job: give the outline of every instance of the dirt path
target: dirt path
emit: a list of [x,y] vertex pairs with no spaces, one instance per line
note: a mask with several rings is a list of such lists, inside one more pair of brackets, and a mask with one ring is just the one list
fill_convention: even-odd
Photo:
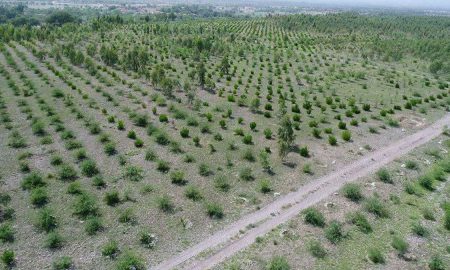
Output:
[[[450,114],[448,114],[433,124],[418,132],[401,139],[358,160],[340,169],[301,187],[296,191],[281,197],[257,211],[247,215],[220,231],[192,247],[150,269],[196,269],[201,270],[210,268],[220,263],[253,243],[257,237],[266,234],[272,229],[298,215],[302,210],[315,204],[336,192],[347,182],[351,182],[376,170],[416,148],[439,136],[446,125],[450,126]],[[197,255],[213,250],[204,258],[195,258]],[[247,225],[260,223],[255,227],[248,230]]]

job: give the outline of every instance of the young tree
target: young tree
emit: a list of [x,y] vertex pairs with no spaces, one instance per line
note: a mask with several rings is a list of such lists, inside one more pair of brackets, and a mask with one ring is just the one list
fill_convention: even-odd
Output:
[[165,72],[164,68],[160,65],[157,65],[151,73],[150,78],[152,83],[155,87],[160,86],[160,84],[164,81],[165,77]]
[[295,136],[292,123],[289,117],[288,116],[284,116],[281,121],[280,124],[278,131],[279,156],[283,159],[286,157],[290,150],[294,142],[295,138]]
[[228,76],[229,72],[230,64],[229,62],[228,55],[225,55],[222,60],[221,65],[221,71],[223,74],[227,74]]
[[201,60],[198,65],[197,68],[197,74],[200,86],[203,88],[205,84],[206,78],[206,70],[205,65],[203,61],[204,60]]

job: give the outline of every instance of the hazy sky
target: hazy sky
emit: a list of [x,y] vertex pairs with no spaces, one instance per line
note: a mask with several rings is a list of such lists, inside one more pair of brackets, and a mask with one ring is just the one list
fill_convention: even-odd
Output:
[[395,7],[426,8],[443,8],[450,9],[450,0],[288,0],[290,1],[312,3],[336,4],[355,5],[364,5],[383,6]]

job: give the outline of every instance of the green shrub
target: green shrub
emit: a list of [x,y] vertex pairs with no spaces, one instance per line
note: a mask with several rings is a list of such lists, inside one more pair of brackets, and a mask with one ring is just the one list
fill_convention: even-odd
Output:
[[253,140],[251,135],[249,134],[246,135],[245,134],[242,140],[242,141],[244,144],[249,145],[253,144]]
[[148,161],[155,161],[157,159],[157,155],[156,154],[153,150],[149,149],[148,148],[145,154],[145,160]]
[[204,177],[211,175],[213,173],[209,166],[207,164],[203,163],[202,162],[199,166],[199,174],[202,176],[206,176]]
[[368,233],[372,232],[372,227],[364,214],[360,212],[356,212],[348,215],[350,223],[358,227],[358,229],[362,232],[367,234]]
[[46,189],[42,187],[38,187],[40,188],[33,189],[31,192],[30,199],[31,203],[35,206],[40,207],[48,203],[48,195]]
[[187,187],[185,191],[185,196],[190,199],[194,201],[198,201],[202,199],[203,197],[199,189],[196,187],[192,185],[191,185]]
[[177,170],[178,171],[173,171],[170,176],[172,183],[179,185],[182,185],[186,183],[185,175],[183,171]]
[[80,182],[76,181],[71,183],[70,183],[67,189],[67,193],[73,195],[79,195],[83,193],[83,190],[81,185]]
[[450,209],[446,209],[445,211],[444,218],[444,224],[445,230],[446,228],[449,232],[450,230]]
[[244,167],[239,171],[239,175],[240,179],[244,180],[245,181],[250,181],[254,180],[254,178],[253,174],[252,169],[248,167]]
[[345,236],[343,231],[342,224],[337,221],[331,221],[327,228],[325,230],[325,235],[328,240],[332,243],[335,244],[342,240]]
[[95,199],[92,195],[85,193],[84,193],[77,197],[77,199],[74,204],[74,214],[77,215],[82,218],[85,218],[89,216],[97,216],[99,213],[99,209]]
[[380,181],[391,184],[393,183],[393,181],[389,172],[387,169],[384,168],[377,171],[376,174]]
[[85,223],[85,230],[88,235],[95,235],[95,234],[103,229],[103,225],[101,219],[98,217],[91,217],[87,219]]
[[138,138],[137,138],[134,143],[135,147],[140,148],[144,146],[144,141],[142,139]]
[[168,145],[170,142],[170,140],[167,134],[163,132],[158,132],[156,135],[155,140],[157,143],[164,146],[164,145]]
[[212,202],[214,203],[209,203],[206,205],[206,209],[208,216],[209,216],[214,219],[221,219],[224,215],[222,206],[217,203],[216,203]]
[[113,156],[113,155],[117,154],[116,145],[114,142],[107,142],[109,143],[105,144],[104,149],[105,153],[109,156]]
[[156,169],[161,172],[163,173],[167,173],[170,169],[170,167],[169,162],[162,160],[158,160]]
[[418,236],[422,237],[426,237],[430,234],[429,233],[428,229],[419,223],[414,223],[412,226],[412,232]]
[[142,231],[140,234],[140,242],[144,247],[149,248],[151,249],[155,247],[157,242],[157,236],[147,231]]
[[109,192],[108,193],[107,191],[104,197],[104,200],[106,204],[110,206],[114,206],[120,203],[120,201],[119,192],[115,190]]
[[164,212],[169,213],[174,211],[174,205],[169,196],[165,195],[163,195],[157,199],[158,208]]
[[58,249],[62,247],[64,241],[62,237],[59,233],[55,232],[50,232],[47,236],[45,243],[45,247],[52,249]]
[[266,267],[267,270],[290,270],[291,268],[286,258],[279,256],[275,256],[269,261]]
[[30,190],[36,188],[45,186],[46,184],[40,172],[34,171],[33,171],[24,178],[21,183],[21,187],[26,190]]
[[323,258],[327,255],[327,253],[326,249],[322,246],[320,242],[316,241],[311,241],[308,246],[308,249],[312,256],[322,259]]
[[333,146],[337,145],[337,141],[336,137],[332,136],[334,135],[329,135],[328,140],[329,144]]
[[444,262],[439,256],[435,255],[431,258],[431,259],[429,263],[428,264],[428,268],[429,266],[430,270],[443,270],[448,269]]
[[46,134],[45,125],[44,123],[39,120],[38,120],[32,124],[32,131],[34,135],[40,136],[44,136]]
[[344,130],[341,135],[341,136],[343,140],[348,142],[349,141],[351,140],[351,132],[347,130]]
[[5,242],[13,242],[14,240],[14,231],[11,225],[6,223],[1,225],[0,226],[0,241],[4,243]]
[[303,157],[308,157],[310,156],[309,151],[307,146],[303,146],[305,147],[301,147],[299,150],[299,154]]
[[189,136],[189,129],[185,128],[183,128],[180,130],[180,134],[182,138],[188,138]]
[[434,190],[433,183],[433,178],[428,174],[427,174],[419,177],[418,182],[422,187],[430,191],[432,191]]
[[7,266],[13,266],[15,262],[15,255],[13,250],[7,249],[5,250],[4,250],[1,256],[1,259],[3,263]]
[[143,169],[139,167],[135,166],[129,166],[125,168],[124,176],[123,177],[127,180],[135,182],[141,181],[144,177],[143,173]]
[[58,166],[62,164],[63,164],[63,160],[62,157],[55,155],[51,157],[50,164],[54,166]]
[[130,139],[135,140],[137,137],[136,132],[134,130],[130,130],[127,134],[127,137]]
[[214,186],[218,189],[224,192],[225,192],[229,191],[230,187],[231,187],[228,180],[227,179],[224,175],[218,175],[214,180]]
[[98,174],[99,172],[99,171],[96,164],[93,160],[88,159],[88,160],[83,161],[80,166],[83,174],[84,175],[88,177],[92,177]]
[[125,251],[120,257],[119,255],[118,261],[116,267],[117,270],[131,270],[129,269],[138,270],[144,270],[146,269],[145,262],[142,258],[133,252],[131,251]]
[[66,256],[62,257],[61,257],[55,260],[54,259],[53,265],[53,269],[56,270],[68,270],[72,268],[73,267],[73,263],[71,258]]
[[393,241],[392,239],[392,244],[391,244],[393,248],[397,250],[400,255],[402,255],[406,253],[409,247],[409,245],[404,239],[399,236],[394,236]]
[[320,227],[324,227],[325,225],[325,218],[323,214],[316,209],[311,207],[306,209],[303,212],[304,216],[304,220],[305,222],[314,226]]
[[137,222],[137,218],[135,214],[134,215],[134,210],[131,208],[126,208],[119,211],[119,216],[118,221],[121,223],[127,223],[134,224]]
[[370,248],[368,251],[368,257],[373,263],[378,264],[383,264],[385,263],[385,259],[383,255],[379,249],[375,248]]
[[116,241],[109,241],[102,247],[102,251],[101,252],[103,256],[111,258],[115,258],[118,254],[120,251],[118,245]]
[[358,184],[354,183],[346,183],[342,189],[343,195],[347,198],[355,202],[359,202],[363,197],[360,186]]
[[265,194],[270,192],[272,191],[272,187],[270,181],[268,179],[264,179],[260,181],[259,186],[259,190],[263,193]]
[[63,181],[72,181],[76,179],[77,179],[78,175],[76,170],[70,165],[66,164],[62,164],[58,171],[58,178]]
[[417,162],[411,160],[407,160],[409,161],[406,161],[405,166],[407,169],[414,170],[418,170],[419,168],[419,166]]
[[40,210],[37,216],[36,224],[35,224],[37,228],[46,232],[49,232],[54,230],[57,226],[58,225],[57,220],[52,211],[48,208],[43,208],[45,209]]
[[365,209],[369,212],[381,218],[385,218],[389,217],[389,212],[387,208],[384,203],[380,201],[380,199],[376,197],[371,197],[373,198],[368,198],[365,203]]

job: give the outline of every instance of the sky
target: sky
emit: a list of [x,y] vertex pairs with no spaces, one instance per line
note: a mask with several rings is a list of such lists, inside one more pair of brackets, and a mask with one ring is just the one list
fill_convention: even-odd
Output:
[[366,5],[375,6],[397,7],[406,8],[443,8],[450,9],[450,0],[289,0],[287,1],[294,2],[314,3],[331,4],[345,5],[358,6]]

